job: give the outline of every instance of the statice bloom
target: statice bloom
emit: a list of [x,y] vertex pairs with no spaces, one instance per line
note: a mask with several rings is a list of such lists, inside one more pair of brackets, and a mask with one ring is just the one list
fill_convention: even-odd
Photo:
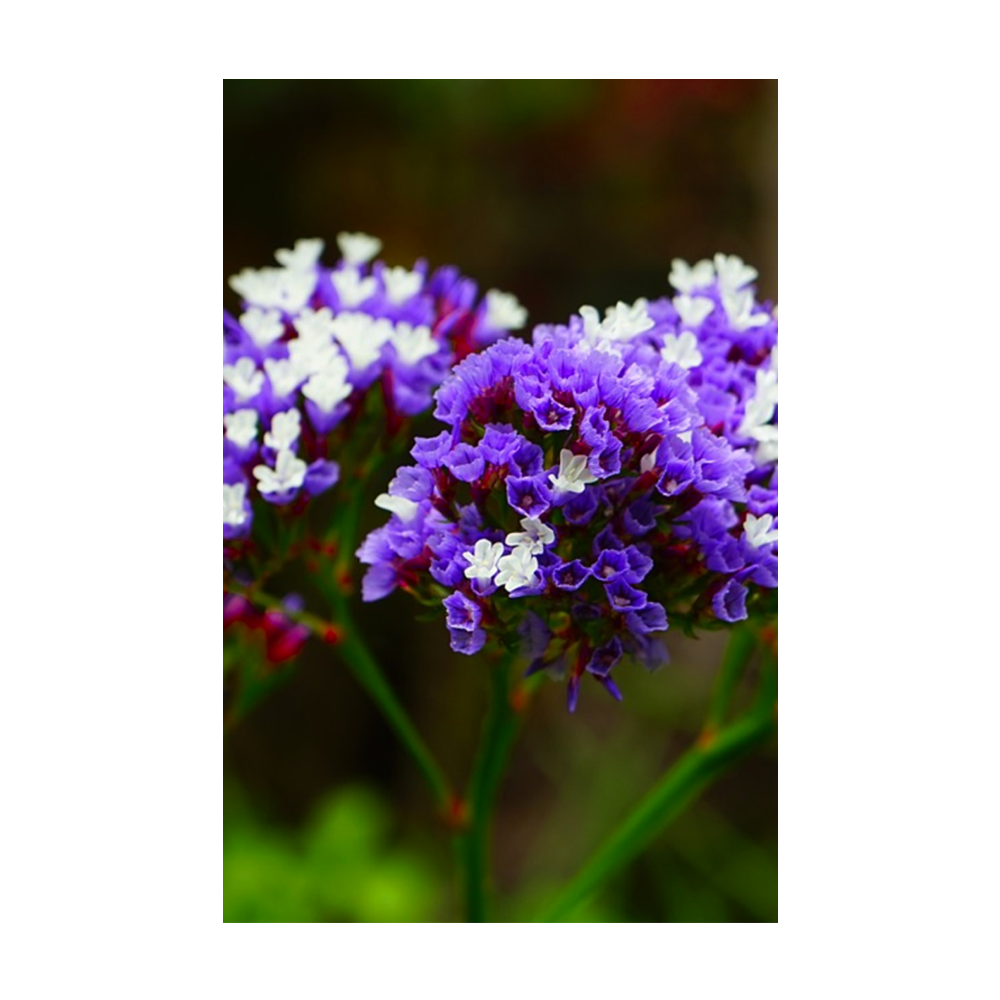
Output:
[[[369,567],[363,582],[363,598],[377,601],[398,587],[444,607],[453,650],[472,654],[490,643],[518,647],[531,658],[530,672],[544,670],[567,681],[569,708],[575,708],[581,679],[586,674],[620,698],[611,672],[628,655],[652,669],[668,661],[663,635],[671,623],[688,631],[775,611],[777,580],[777,462],[761,452],[759,430],[777,419],[757,397],[771,399],[776,322],[771,312],[753,303],[749,270],[727,257],[676,270],[693,303],[619,303],[603,314],[586,306],[565,325],[536,327],[531,345],[509,339],[463,361],[437,391],[435,415],[447,428],[435,437],[418,439],[411,452],[416,464],[401,469],[377,504],[391,513],[388,523],[369,534],[357,555]],[[694,376],[705,365],[716,379]],[[728,382],[722,385],[723,365],[731,368]],[[725,304],[736,293],[739,306]]]
[[343,443],[348,439],[358,441],[358,421],[367,419],[377,432],[398,431],[403,420],[430,407],[433,392],[455,362],[524,325],[527,315],[514,297],[492,289],[480,299],[476,284],[449,266],[431,272],[424,260],[407,269],[377,261],[381,241],[364,234],[343,233],[337,238],[341,257],[331,268],[320,261],[324,246],[318,239],[302,240],[275,255],[279,266],[244,270],[229,280],[243,302],[238,317],[224,312],[223,366],[224,434],[224,539],[231,551],[252,535],[263,504],[300,507],[338,482]]

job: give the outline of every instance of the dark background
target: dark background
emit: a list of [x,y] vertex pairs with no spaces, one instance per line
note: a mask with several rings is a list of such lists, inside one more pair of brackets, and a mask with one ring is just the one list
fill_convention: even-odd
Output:
[[[481,285],[513,292],[529,310],[529,324],[563,321],[581,305],[666,295],[671,258],[696,260],[720,250],[740,255],[760,271],[759,296],[777,300],[777,81],[729,81],[225,81],[224,86],[224,279],[242,268],[272,264],[274,250],[302,237],[323,237],[332,263],[337,232],[359,230],[381,237],[389,264],[453,263]],[[225,735],[225,917],[230,920],[457,919],[450,853],[417,774],[361,690],[329,649],[315,644],[284,675],[284,683]],[[694,642],[671,634],[672,664],[653,676],[625,663],[615,673],[626,700],[618,706],[596,685],[584,685],[577,714],[567,715],[561,686],[545,685],[533,705],[500,796],[494,851],[502,917],[520,919],[575,869],[698,731],[724,636],[714,633]],[[770,921],[777,920],[777,759],[773,747],[742,763],[660,837],[653,848],[578,915],[581,920]],[[358,611],[375,652],[452,779],[464,783],[485,707],[487,680],[482,662],[451,653],[442,621],[417,622],[418,605],[399,593]],[[226,286],[223,303],[236,309],[236,297]],[[416,433],[437,431],[427,416]],[[369,527],[385,516],[372,507]]]

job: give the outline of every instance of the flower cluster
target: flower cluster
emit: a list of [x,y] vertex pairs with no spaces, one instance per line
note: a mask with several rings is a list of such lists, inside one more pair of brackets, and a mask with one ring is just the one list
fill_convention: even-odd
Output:
[[687,628],[744,619],[753,608],[768,609],[767,590],[777,586],[777,512],[776,441],[776,321],[769,310],[756,304],[748,284],[756,274],[736,258],[720,257],[690,268],[677,261],[671,278],[680,295],[657,302],[619,303],[602,316],[586,306],[564,326],[536,327],[531,345],[509,339],[463,361],[438,390],[435,416],[449,427],[434,438],[418,439],[411,453],[417,464],[402,468],[376,504],[392,513],[389,523],[371,533],[357,554],[369,567],[362,586],[365,600],[380,599],[399,586],[445,608],[453,650],[472,654],[491,636],[529,652],[534,669],[567,676],[571,711],[584,673],[620,697],[610,673],[626,653],[653,669],[668,658],[660,635],[672,620]]
[[244,538],[251,532],[255,497],[278,506],[310,498],[330,488],[338,480],[339,441],[333,433],[361,411],[371,388],[379,384],[390,424],[430,407],[432,393],[455,361],[524,325],[526,314],[514,297],[492,290],[480,302],[475,283],[448,266],[431,273],[421,260],[411,270],[373,261],[382,244],[368,235],[342,233],[337,239],[342,258],[332,269],[321,265],[322,240],[299,240],[293,249],[276,251],[279,267],[243,271],[229,280],[244,302],[239,318],[224,312],[223,391],[224,403],[224,540]]

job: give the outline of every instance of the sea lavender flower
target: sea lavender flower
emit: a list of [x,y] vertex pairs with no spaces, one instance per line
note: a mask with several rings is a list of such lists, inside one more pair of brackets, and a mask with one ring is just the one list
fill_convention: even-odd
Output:
[[[369,429],[381,434],[431,406],[432,393],[455,362],[525,324],[525,312],[514,297],[492,290],[480,301],[475,284],[450,266],[431,272],[423,260],[410,269],[390,266],[375,259],[381,248],[380,241],[364,234],[342,233],[337,239],[342,258],[331,268],[321,264],[321,240],[302,240],[275,255],[280,266],[239,272],[229,283],[244,301],[238,318],[224,312],[223,374],[224,420],[224,537],[232,555],[241,541],[250,537],[263,504],[300,506],[337,483],[345,442],[363,440],[358,424],[383,404],[385,411],[368,419]],[[465,467],[454,457],[456,472],[474,478],[480,471],[474,462]]]
[[393,513],[387,524],[371,533],[357,554],[369,567],[363,582],[364,599],[377,600],[398,587],[444,606],[453,649],[472,654],[489,641],[520,646],[532,656],[530,669],[567,679],[570,710],[575,707],[581,678],[587,673],[617,698],[621,696],[610,674],[627,653],[652,670],[668,659],[661,635],[672,621],[690,631],[773,611],[773,590],[777,585],[777,462],[760,450],[762,429],[776,419],[776,319],[769,309],[755,305],[748,283],[757,275],[735,258],[720,257],[714,262],[673,266],[681,301],[619,303],[604,314],[586,306],[565,325],[536,327],[531,344],[505,340],[458,365],[436,394],[435,416],[447,426],[437,437],[418,439],[411,452],[417,465],[401,468],[379,505]]

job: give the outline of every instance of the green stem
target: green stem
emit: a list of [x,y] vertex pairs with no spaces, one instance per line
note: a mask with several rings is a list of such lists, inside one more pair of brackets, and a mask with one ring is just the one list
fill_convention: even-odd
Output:
[[495,798],[504,770],[507,756],[517,731],[519,718],[512,705],[509,681],[513,656],[507,654],[500,663],[491,668],[492,680],[491,701],[467,793],[468,826],[459,838],[457,847],[463,872],[465,913],[467,922],[484,922],[488,919],[487,904],[489,873],[490,825]]
[[556,922],[566,918],[608,878],[640,853],[658,833],[732,763],[767,740],[776,729],[774,711],[770,709],[757,711],[717,734],[707,745],[695,746],[682,756],[627,819],[617,829],[562,891],[554,903],[540,919],[544,922]]
[[748,625],[738,625],[732,629],[726,649],[717,674],[703,731],[703,739],[715,733],[722,727],[738,683],[758,644],[757,629]]
[[346,595],[335,588],[329,590],[335,620],[344,632],[336,650],[359,682],[369,694],[425,779],[443,812],[450,813],[456,799],[450,783],[428,748],[362,639],[351,614]]

